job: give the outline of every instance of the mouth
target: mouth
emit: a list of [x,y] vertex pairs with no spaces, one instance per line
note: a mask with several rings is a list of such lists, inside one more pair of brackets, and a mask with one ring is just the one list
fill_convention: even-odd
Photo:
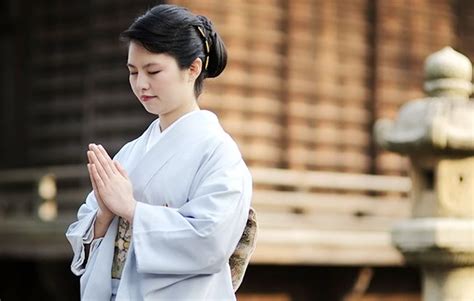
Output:
[[157,96],[152,96],[142,95],[141,97],[140,95],[140,100],[144,102],[148,101],[156,97]]

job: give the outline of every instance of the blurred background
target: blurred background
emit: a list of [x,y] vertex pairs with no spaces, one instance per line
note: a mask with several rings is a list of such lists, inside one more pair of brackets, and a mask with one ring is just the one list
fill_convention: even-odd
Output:
[[225,128],[237,141],[254,177],[254,206],[257,210],[260,229],[257,247],[238,295],[238,300],[409,301],[421,300],[419,269],[405,265],[402,255],[391,245],[389,230],[392,224],[410,214],[408,160],[377,148],[372,133],[373,122],[380,118],[395,118],[402,104],[423,96],[423,60],[430,54],[448,45],[474,59],[474,2],[470,0],[261,0],[202,0],[196,1],[96,0],[73,1],[55,0],[3,0],[0,4],[0,55],[2,59],[0,78],[0,290],[0,300],[79,300],[79,280],[69,270],[71,252],[64,234],[91,187],[85,166],[87,145],[91,142],[100,143],[114,155],[125,142],[137,138],[154,118],[143,109],[131,92],[126,65],[126,46],[119,42],[118,35],[149,7],[164,2],[186,6],[195,13],[206,15],[213,21],[226,44],[229,56],[228,66],[220,77],[205,81],[205,91],[200,100],[201,108],[216,112]]

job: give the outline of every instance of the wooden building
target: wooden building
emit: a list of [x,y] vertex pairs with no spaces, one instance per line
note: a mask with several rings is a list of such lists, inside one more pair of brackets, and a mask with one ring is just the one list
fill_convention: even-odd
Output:
[[[326,301],[421,300],[418,270],[404,266],[401,255],[391,246],[389,230],[393,222],[409,215],[407,165],[403,157],[376,149],[372,132],[374,120],[384,117],[394,118],[402,103],[422,96],[422,65],[427,55],[449,44],[474,59],[474,2],[467,0],[261,0],[257,1],[175,0],[170,2],[188,7],[194,12],[208,16],[214,22],[228,47],[229,63],[222,76],[206,81],[201,107],[217,113],[226,129],[238,142],[255,180],[254,206],[257,210],[260,226],[258,245],[238,296],[240,300],[321,300]],[[142,109],[128,87],[125,46],[119,42],[118,35],[140,14],[158,1],[95,0],[77,1],[49,0],[7,0],[0,3],[0,52],[3,62],[0,72],[0,237],[0,263],[6,272],[0,278],[0,300],[41,298],[61,300],[78,292],[77,280],[67,271],[71,253],[63,233],[90,188],[85,165],[88,142],[102,143],[112,153],[142,132],[153,118]],[[37,190],[40,182],[57,187],[57,193],[49,200],[42,199]],[[21,281],[31,283],[32,290],[18,290],[26,287]],[[51,214],[41,215],[43,209]]]

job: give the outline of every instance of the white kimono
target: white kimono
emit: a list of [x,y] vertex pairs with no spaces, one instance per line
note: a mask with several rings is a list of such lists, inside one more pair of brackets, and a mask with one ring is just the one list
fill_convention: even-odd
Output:
[[[126,168],[134,188],[134,197],[138,201],[132,225],[132,238],[115,300],[235,300],[230,268],[228,261],[244,230],[249,213],[252,191],[252,178],[235,142],[222,128],[213,112],[201,110],[179,121],[146,153],[145,149],[151,126],[137,139],[126,144],[114,158]],[[90,253],[86,263],[84,244],[92,242],[94,221],[99,207],[92,191],[78,211],[78,220],[69,227],[66,234],[74,253],[71,268],[74,274],[80,275],[81,300],[111,300],[111,271],[118,218],[114,218],[103,239],[95,240],[90,249]]]

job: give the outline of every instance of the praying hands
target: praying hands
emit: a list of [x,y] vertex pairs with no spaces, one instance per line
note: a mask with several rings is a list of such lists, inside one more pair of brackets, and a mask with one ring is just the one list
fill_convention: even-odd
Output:
[[113,161],[101,145],[90,144],[87,154],[89,162],[87,166],[96,199],[99,207],[99,211],[98,215],[102,215],[105,219],[111,220],[115,214],[122,217],[132,224],[136,203],[133,195],[133,189],[132,184],[124,168],[117,161]]

